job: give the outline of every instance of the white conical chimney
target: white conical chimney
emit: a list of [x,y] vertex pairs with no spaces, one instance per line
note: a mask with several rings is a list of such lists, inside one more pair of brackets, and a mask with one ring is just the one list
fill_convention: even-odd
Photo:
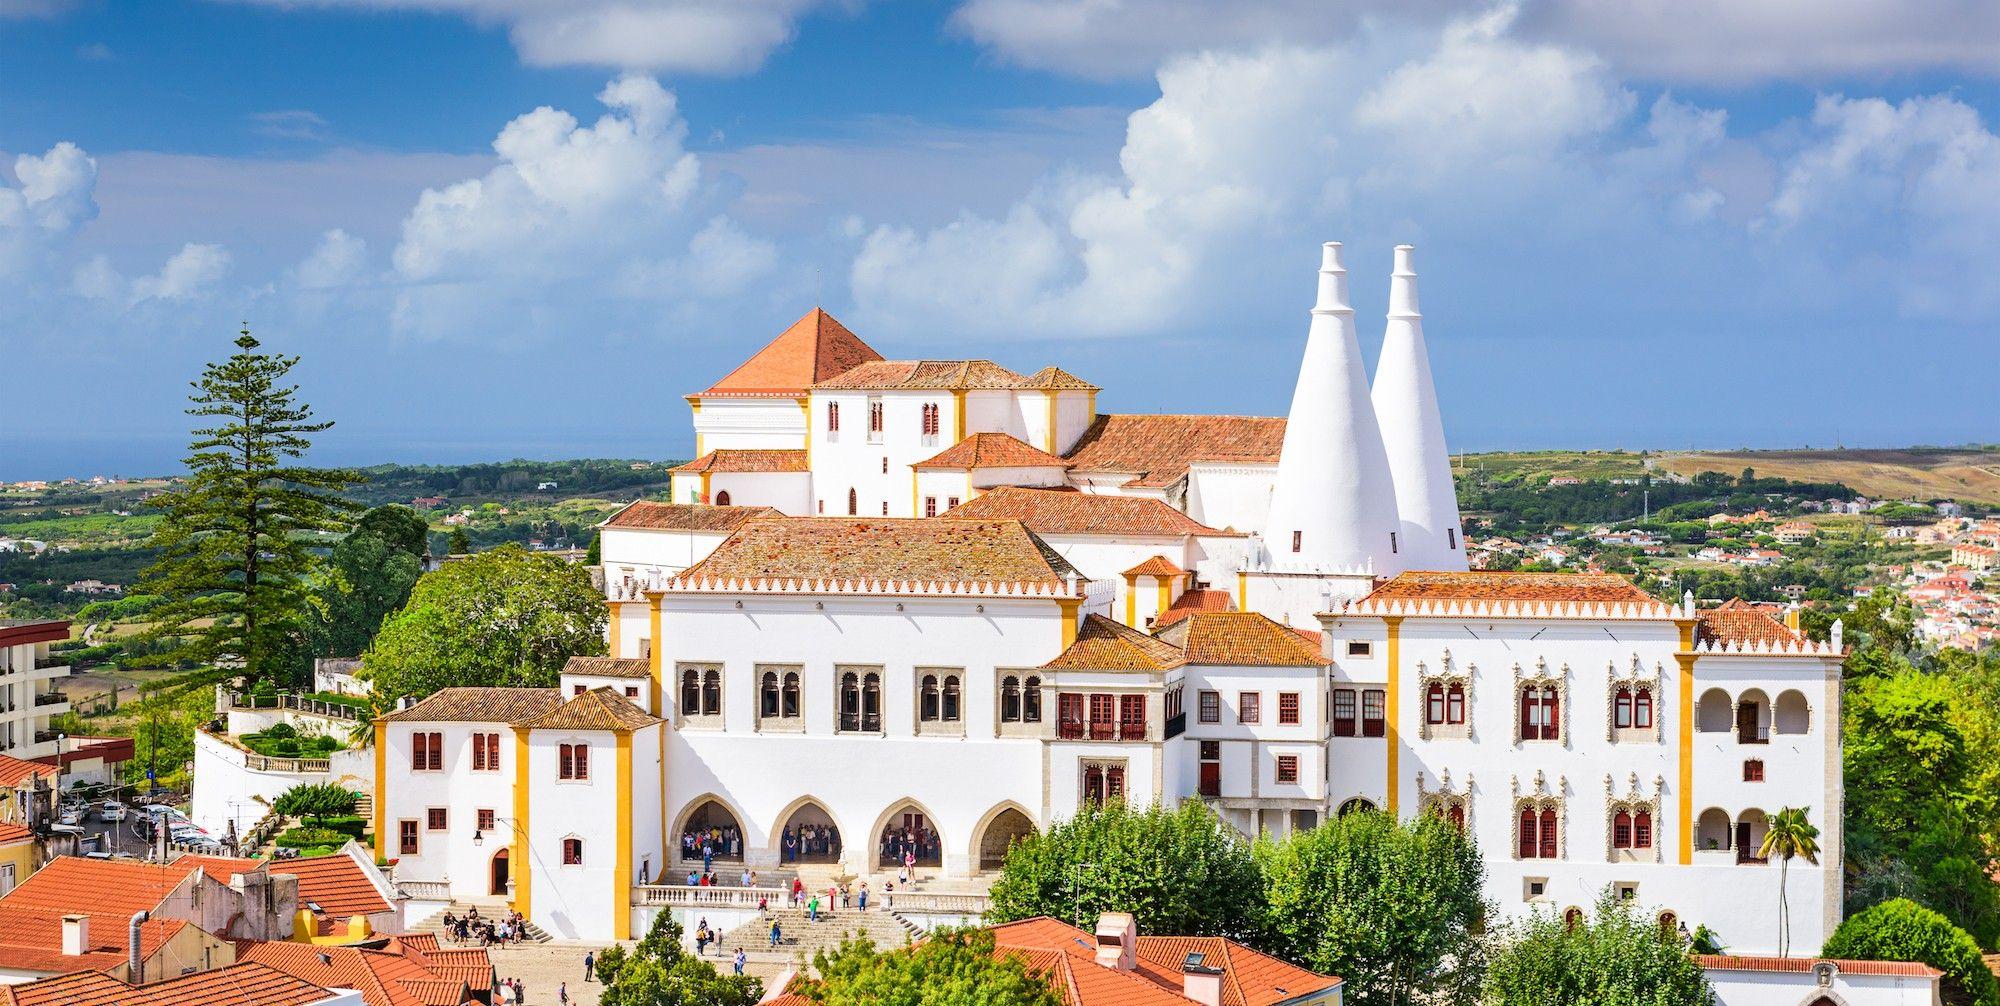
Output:
[[1370,567],[1377,576],[1390,576],[1402,569],[1394,491],[1358,345],[1339,243],[1325,244],[1316,303],[1290,412],[1265,532],[1265,542],[1273,566],[1336,572]]
[[1387,328],[1371,396],[1393,482],[1400,523],[1405,569],[1464,570],[1468,568],[1454,483],[1423,332],[1413,265],[1413,245],[1399,245],[1395,250]]

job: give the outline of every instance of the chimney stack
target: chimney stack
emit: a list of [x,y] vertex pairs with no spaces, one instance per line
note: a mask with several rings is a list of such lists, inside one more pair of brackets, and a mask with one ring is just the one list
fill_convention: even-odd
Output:
[[61,917],[63,945],[61,950],[65,956],[78,956],[84,954],[89,946],[89,917],[83,914],[69,914]]
[[1136,949],[1137,929],[1135,917],[1128,913],[1102,913],[1096,927],[1096,961],[1099,965],[1119,971],[1131,971],[1136,969]]
[[1205,965],[1205,953],[1194,952],[1187,955],[1183,963],[1183,993],[1185,997],[1208,1006],[1221,1006],[1223,969]]
[[1395,250],[1386,332],[1372,391],[1372,400],[1393,482],[1404,554],[1402,569],[1462,571],[1468,568],[1460,515],[1421,320],[1413,261],[1414,246],[1400,244]]

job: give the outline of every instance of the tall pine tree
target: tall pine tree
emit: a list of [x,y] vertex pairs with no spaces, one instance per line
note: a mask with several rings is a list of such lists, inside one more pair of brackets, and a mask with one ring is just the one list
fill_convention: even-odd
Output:
[[262,353],[246,327],[236,341],[238,351],[223,362],[209,364],[193,386],[188,414],[213,423],[194,430],[184,485],[153,500],[165,512],[152,540],[162,554],[142,575],[137,591],[168,599],[155,612],[150,636],[180,640],[162,659],[214,669],[212,677],[283,678],[299,657],[301,605],[308,601],[307,576],[316,560],[312,547],[316,533],[345,529],[345,516],[356,507],[334,493],[364,479],[358,472],[291,466],[311,448],[311,436],[331,428],[332,421],[314,421],[310,406],[295,401],[297,386],[284,383],[298,358]]

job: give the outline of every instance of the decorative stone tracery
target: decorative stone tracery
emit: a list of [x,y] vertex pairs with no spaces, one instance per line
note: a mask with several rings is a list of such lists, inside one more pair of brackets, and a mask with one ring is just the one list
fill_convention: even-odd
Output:
[[[1427,741],[1436,738],[1473,739],[1473,689],[1478,667],[1473,664],[1457,665],[1447,647],[1442,653],[1439,662],[1433,665],[1426,661],[1417,662],[1417,693],[1420,705],[1419,732],[1420,738]],[[1431,724],[1429,712],[1430,688],[1434,683],[1447,691],[1455,685],[1461,690],[1464,714],[1462,723]]]
[[1435,790],[1431,788],[1423,771],[1416,772],[1416,783],[1418,794],[1418,806],[1421,813],[1433,814],[1458,823],[1466,834],[1472,834],[1472,801],[1473,775],[1466,772],[1463,782],[1455,786],[1449,768],[1440,771]]
[[[1617,794],[1614,777],[1608,774],[1603,778],[1606,803],[1604,826],[1604,848],[1608,862],[1661,862],[1661,812],[1664,777],[1657,774],[1652,778],[1649,788],[1642,788],[1638,773],[1628,773],[1624,795]],[[1615,843],[1615,818],[1621,811],[1636,818],[1642,811],[1650,821],[1648,848],[1619,849]]]
[[[1607,668],[1607,687],[1605,693],[1605,709],[1606,739],[1613,742],[1634,742],[1657,741],[1662,737],[1661,722],[1666,708],[1662,700],[1663,666],[1657,662],[1650,668],[1644,666],[1636,652],[1623,667],[1616,661],[1609,662]],[[1630,691],[1636,696],[1638,689],[1644,689],[1650,700],[1651,724],[1646,727],[1618,728],[1616,714],[1616,700],[1621,689]]]
[[1558,776],[1551,785],[1543,771],[1538,769],[1524,790],[1521,778],[1517,774],[1510,781],[1512,811],[1510,825],[1512,836],[1512,848],[1518,860],[1521,835],[1520,819],[1523,811],[1533,811],[1538,815],[1544,811],[1554,811],[1557,828],[1556,860],[1566,860],[1569,829],[1564,795],[1567,790],[1566,777]]
[[1570,714],[1573,704],[1570,700],[1569,669],[1566,663],[1552,670],[1544,657],[1536,657],[1532,668],[1523,667],[1518,661],[1514,666],[1513,708],[1508,711],[1513,724],[1512,732],[1514,743],[1518,746],[1528,741],[1524,734],[1521,711],[1523,696],[1533,690],[1552,689],[1557,699],[1556,740],[1566,749],[1571,746]]

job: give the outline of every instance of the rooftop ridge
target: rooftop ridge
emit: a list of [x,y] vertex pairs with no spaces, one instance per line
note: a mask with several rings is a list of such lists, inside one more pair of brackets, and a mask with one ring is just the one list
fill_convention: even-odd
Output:
[[749,577],[697,575],[693,577],[676,576],[662,579],[650,592],[687,594],[710,593],[768,593],[861,595],[1021,597],[1072,599],[1085,597],[1087,578],[1036,580],[922,580],[867,578]]

